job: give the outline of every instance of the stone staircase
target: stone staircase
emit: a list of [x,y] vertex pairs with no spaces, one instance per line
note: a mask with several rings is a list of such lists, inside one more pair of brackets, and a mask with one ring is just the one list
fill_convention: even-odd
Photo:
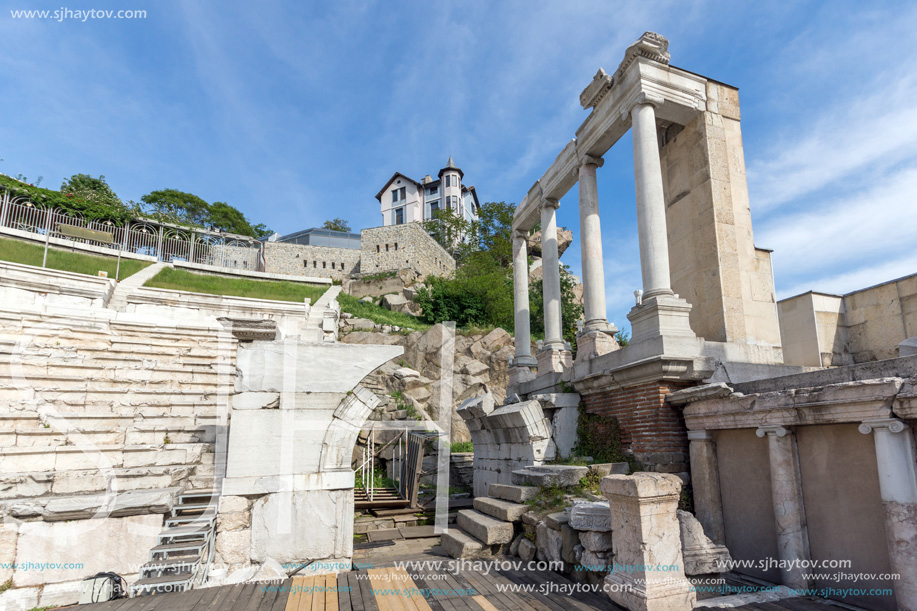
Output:
[[524,513],[530,509],[525,502],[535,497],[539,491],[538,487],[497,484],[489,484],[487,497],[476,497],[473,502],[474,509],[458,511],[456,523],[457,528],[452,528],[441,536],[441,546],[452,558],[483,558],[506,552],[516,536]]
[[164,267],[170,267],[169,263],[163,263],[159,262],[149,266],[124,279],[117,283],[106,306],[117,311],[124,311],[127,306],[129,296],[135,291],[144,285],[150,279],[160,272]]
[[218,394],[232,391],[235,342],[219,348],[218,330],[204,326],[179,326],[165,327],[74,313],[51,316],[5,310],[0,313],[0,501],[26,499],[41,512],[45,500],[62,495],[103,493],[114,476],[119,491],[171,488],[205,489],[213,487]]

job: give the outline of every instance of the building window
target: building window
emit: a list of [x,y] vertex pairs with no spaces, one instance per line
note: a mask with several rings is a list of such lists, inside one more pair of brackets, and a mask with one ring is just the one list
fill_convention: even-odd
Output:
[[394,250],[397,251],[398,249],[398,243],[396,243],[398,242],[394,243]]
[[397,225],[404,224],[404,207],[395,210],[395,224]]
[[398,196],[399,194],[399,189],[394,189],[392,192],[392,202],[394,203],[400,200]]
[[380,253],[381,250],[381,246],[379,245],[377,245],[377,253]]
[[389,244],[384,245],[386,246],[386,252],[389,252]]
[[313,263],[313,268],[317,268],[317,261],[314,260]]
[[431,218],[436,214],[434,213],[440,210],[440,204],[439,200],[436,201],[431,203],[430,206]]
[[438,187],[434,186],[429,189],[429,193],[430,195],[434,195],[438,193]]
[[335,262],[331,262],[331,269],[334,270],[335,268]]
[[323,262],[323,269],[326,269],[326,262]]

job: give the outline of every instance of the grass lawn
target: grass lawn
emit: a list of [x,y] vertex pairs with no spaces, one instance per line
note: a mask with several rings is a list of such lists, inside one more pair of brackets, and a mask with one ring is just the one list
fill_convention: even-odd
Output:
[[149,287],[219,295],[227,295],[250,298],[296,302],[301,302],[308,297],[313,304],[327,290],[327,286],[284,281],[272,281],[237,278],[208,274],[201,274],[179,269],[165,268],[144,284]]
[[[117,257],[85,254],[78,251],[71,252],[50,246],[48,250],[47,268],[90,275],[97,276],[99,271],[106,271],[109,278],[115,279],[117,264]],[[44,246],[37,244],[9,238],[0,238],[0,260],[41,267],[43,258]],[[150,262],[121,258],[120,278],[123,279],[150,265]]]
[[384,324],[403,327],[420,331],[427,331],[431,326],[414,316],[399,312],[394,312],[370,303],[362,303],[355,297],[342,293],[337,298],[343,312],[347,312],[358,318],[365,318],[371,320],[377,324]]

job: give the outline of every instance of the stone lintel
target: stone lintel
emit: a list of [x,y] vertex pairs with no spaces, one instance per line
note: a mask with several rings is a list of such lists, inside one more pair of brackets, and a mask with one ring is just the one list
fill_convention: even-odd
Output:
[[712,373],[715,364],[709,359],[700,357],[690,358],[661,355],[626,364],[618,368],[601,371],[573,378],[573,385],[580,394],[591,394],[613,388],[633,386],[655,381],[693,381],[703,379]]
[[734,390],[724,382],[709,384],[689,388],[673,392],[667,396],[666,400],[673,405],[683,405],[701,400],[712,399],[730,396]]

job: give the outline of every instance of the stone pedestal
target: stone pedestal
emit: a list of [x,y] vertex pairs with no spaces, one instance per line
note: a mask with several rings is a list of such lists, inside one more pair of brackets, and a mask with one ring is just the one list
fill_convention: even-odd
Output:
[[727,572],[732,559],[728,550],[724,545],[717,545],[707,537],[701,524],[693,514],[678,509],[677,513],[680,526],[685,570],[686,575],[706,575]]
[[[508,387],[515,387],[522,383],[535,379],[536,375],[530,366],[516,365],[514,361],[508,372],[509,378],[508,383]],[[534,361],[535,359],[529,356]]]
[[537,360],[538,366],[536,375],[541,376],[550,373],[562,372],[567,368],[573,366],[573,360],[571,351],[567,350],[545,349],[537,354]]
[[632,325],[632,335],[631,342],[638,343],[662,336],[669,337],[684,337],[693,339],[697,337],[689,325],[691,305],[685,300],[673,295],[659,295],[645,300],[639,305],[634,307],[627,316]]
[[801,483],[801,477],[795,435],[789,430],[780,426],[760,427],[756,432],[758,437],[767,437],[768,442],[772,496],[776,524],[777,542],[779,559],[786,562],[780,568],[782,581],[784,585],[794,588],[804,589],[809,587],[808,580],[803,577],[803,570],[796,561],[811,560]]
[[614,351],[620,349],[620,347],[614,337],[617,332],[616,327],[610,326],[604,331],[587,331],[577,336],[576,342],[577,346],[577,351],[576,362],[580,363]]
[[[685,576],[679,523],[676,513],[681,485],[679,477],[669,474],[640,472],[633,475],[610,475],[602,479],[600,487],[603,494],[609,501],[613,536],[614,570],[605,578],[606,590],[612,601],[632,611],[691,611],[696,603],[696,595]],[[662,565],[672,570],[662,571]],[[646,570],[647,566],[661,570]]]

